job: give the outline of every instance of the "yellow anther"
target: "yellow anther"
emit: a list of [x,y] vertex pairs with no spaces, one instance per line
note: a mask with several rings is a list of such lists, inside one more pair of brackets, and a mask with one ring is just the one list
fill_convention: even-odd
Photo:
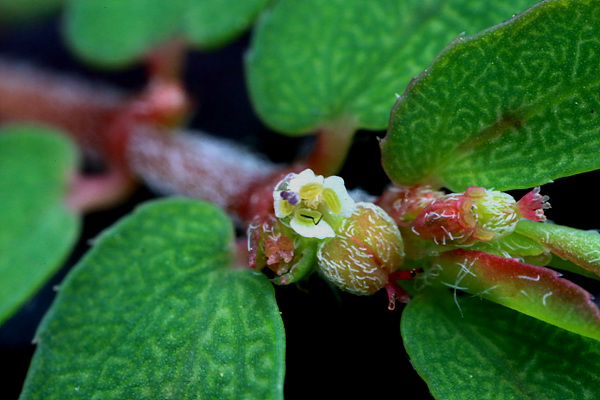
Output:
[[321,194],[323,191],[323,185],[320,183],[312,182],[304,185],[300,188],[299,193],[298,193],[302,200],[303,199],[310,199]]
[[494,231],[483,227],[477,226],[474,231],[472,236],[479,240],[483,241],[487,241],[491,240],[496,236]]
[[469,187],[465,192],[465,195],[473,199],[480,199],[486,197],[487,193],[486,189],[482,187],[477,187],[471,186],[473,187]]
[[294,207],[286,200],[283,200],[279,202],[279,205],[281,213],[285,216],[290,215],[293,211]]
[[477,222],[477,218],[475,214],[469,213],[463,213],[459,215],[459,217],[462,223],[465,227],[473,227],[475,226]]
[[322,194],[325,202],[331,211],[331,212],[335,214],[339,214],[342,210],[342,205],[340,200],[338,196],[334,190],[330,188],[324,188]]
[[323,215],[319,212],[315,210],[302,208],[303,209],[297,209],[295,215],[297,219],[301,222],[306,225],[317,225],[322,221]]
[[463,213],[469,213],[474,205],[474,201],[467,197],[464,197],[457,203],[459,211]]

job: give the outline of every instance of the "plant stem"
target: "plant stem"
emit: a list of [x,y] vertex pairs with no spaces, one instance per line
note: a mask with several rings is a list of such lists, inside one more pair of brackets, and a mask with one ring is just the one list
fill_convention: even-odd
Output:
[[[163,194],[177,194],[207,200],[223,208],[243,220],[248,220],[254,217],[253,213],[261,213],[253,205],[255,195],[262,199],[262,182],[280,179],[281,171],[275,165],[256,156],[233,142],[216,138],[200,133],[173,132],[169,134],[163,131],[144,129],[136,132],[130,139],[126,157],[134,174],[141,177],[154,189]],[[272,185],[269,196],[272,205]]]
[[354,138],[354,134],[356,130],[354,122],[350,118],[342,119],[337,122],[326,125],[317,131],[317,140],[312,154],[305,160],[299,162],[300,165],[312,169],[315,173],[325,175],[332,175],[338,173],[346,159]]
[[158,78],[167,81],[174,81],[181,82],[187,47],[184,38],[176,38],[153,48],[146,58],[148,70],[148,75],[152,78]]
[[54,73],[50,73],[24,63],[0,59],[0,123],[27,122],[36,122],[66,130],[80,146],[101,154],[105,151],[104,139],[100,132],[104,132],[126,99],[124,93],[108,86],[95,84]]
[[67,206],[71,209],[83,213],[107,209],[123,201],[129,197],[136,186],[136,182],[133,180],[128,172],[120,169],[114,169],[96,176],[88,176],[81,174],[75,175],[71,184],[70,192],[67,197]]

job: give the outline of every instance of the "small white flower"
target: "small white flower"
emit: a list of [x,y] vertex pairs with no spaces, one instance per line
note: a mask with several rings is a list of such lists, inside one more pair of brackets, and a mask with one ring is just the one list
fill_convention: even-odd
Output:
[[348,194],[342,178],[335,176],[325,178],[319,175],[315,175],[312,170],[308,169],[298,174],[290,174],[276,185],[273,195],[275,212],[276,216],[285,222],[289,222],[289,226],[301,236],[322,239],[334,237],[335,233],[332,224],[339,225],[339,219],[350,217],[355,207],[355,202]]

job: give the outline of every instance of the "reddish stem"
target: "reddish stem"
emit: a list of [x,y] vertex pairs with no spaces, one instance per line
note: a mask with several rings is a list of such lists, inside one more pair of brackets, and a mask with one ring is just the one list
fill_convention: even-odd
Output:
[[65,130],[83,147],[90,149],[104,156],[106,151],[106,142],[103,134],[122,106],[126,96],[120,91],[104,85],[96,85],[70,77],[44,71],[23,63],[0,60],[0,123],[29,121],[38,122]]
[[113,169],[99,175],[89,176],[78,174],[74,176],[67,199],[67,204],[69,208],[83,213],[106,209],[118,204],[128,198],[135,188],[136,184],[127,172],[122,170]]
[[150,59],[151,78],[146,89],[138,95],[128,98],[119,91],[105,86],[93,85],[72,78],[46,72],[28,65],[0,60],[0,116],[0,122],[36,122],[56,127],[70,134],[82,148],[98,157],[104,162],[106,170],[101,174],[93,176],[78,175],[73,181],[73,186],[67,201],[70,207],[82,211],[88,211],[109,207],[127,198],[135,185],[125,154],[131,132],[147,129],[154,130],[158,127],[172,126],[182,119],[190,106],[178,78],[181,69],[182,45],[161,48]]
[[158,78],[166,81],[181,82],[187,48],[186,41],[182,38],[175,38],[163,44],[155,47],[146,57],[149,77]]
[[72,135],[81,146],[97,153],[106,165],[105,175],[90,177],[80,176],[74,180],[73,191],[68,200],[70,206],[80,210],[89,210],[110,205],[126,196],[134,185],[132,176],[138,175],[146,179],[148,183],[163,192],[180,194],[208,200],[224,208],[242,220],[248,221],[257,216],[272,212],[272,189],[288,173],[310,168],[318,173],[327,175],[335,173],[341,168],[352,142],[354,125],[349,119],[326,126],[318,134],[314,153],[305,160],[286,167],[276,166],[231,143],[202,135],[175,134],[172,128],[189,110],[189,102],[183,91],[180,78],[185,48],[183,42],[176,41],[156,49],[148,56],[150,79],[147,88],[137,96],[127,98],[120,92],[101,86],[93,86],[70,78],[58,76],[30,67],[0,61],[0,121],[36,121],[62,128]]
[[295,169],[300,170],[307,168],[312,169],[315,173],[325,175],[332,175],[338,173],[341,169],[351,147],[356,129],[354,121],[350,119],[343,119],[336,123],[332,123],[325,126],[317,132],[316,143],[313,151],[307,159],[299,161]]

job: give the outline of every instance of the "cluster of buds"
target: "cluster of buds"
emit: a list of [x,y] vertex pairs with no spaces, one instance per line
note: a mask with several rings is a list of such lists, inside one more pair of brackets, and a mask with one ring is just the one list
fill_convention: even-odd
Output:
[[389,298],[389,308],[393,309],[396,301],[408,302],[408,295],[398,286],[397,280],[413,278],[417,270],[406,270],[404,263],[404,244],[401,230],[413,241],[441,246],[469,246],[478,241],[490,241],[500,239],[512,233],[521,217],[536,221],[545,221],[544,209],[549,208],[548,197],[539,195],[539,188],[535,188],[518,201],[506,193],[479,187],[470,187],[463,193],[445,194],[427,187],[419,186],[389,190],[379,201],[378,205],[365,202],[356,203],[347,192],[342,178],[335,176],[325,178],[308,169],[298,174],[289,174],[275,186],[273,193],[273,214],[254,222],[248,230],[250,266],[257,269],[269,268],[274,275],[273,282],[286,284],[300,280],[315,269],[323,276],[344,291],[359,295],[370,295],[385,288]]
[[248,233],[249,267],[256,269],[260,269],[267,267],[273,271],[278,276],[285,274],[290,270],[295,253],[295,248],[293,236],[287,227],[280,223],[278,219],[269,216],[268,217],[256,220],[248,227]]
[[310,262],[322,275],[341,289],[359,295],[370,295],[384,288],[388,291],[389,308],[393,309],[396,301],[408,302],[408,296],[396,283],[397,279],[411,278],[413,274],[401,270],[404,255],[402,238],[397,225],[382,208],[370,203],[356,203],[347,192],[342,178],[335,176],[325,178],[308,169],[298,174],[290,174],[277,184],[273,192],[274,215],[255,222],[248,231],[250,258],[250,266],[257,269],[268,268],[273,271],[276,277],[275,282],[285,284],[297,281],[313,270],[306,265]]
[[436,198],[424,207],[415,219],[412,226],[412,231],[423,239],[432,241],[438,245],[470,245],[477,241],[487,241],[500,239],[514,232],[518,221],[522,218],[538,221],[545,221],[544,210],[550,207],[547,196],[541,196],[538,188],[533,189],[517,202],[514,198],[506,193],[487,189],[480,187],[470,187],[463,193],[449,194]]

